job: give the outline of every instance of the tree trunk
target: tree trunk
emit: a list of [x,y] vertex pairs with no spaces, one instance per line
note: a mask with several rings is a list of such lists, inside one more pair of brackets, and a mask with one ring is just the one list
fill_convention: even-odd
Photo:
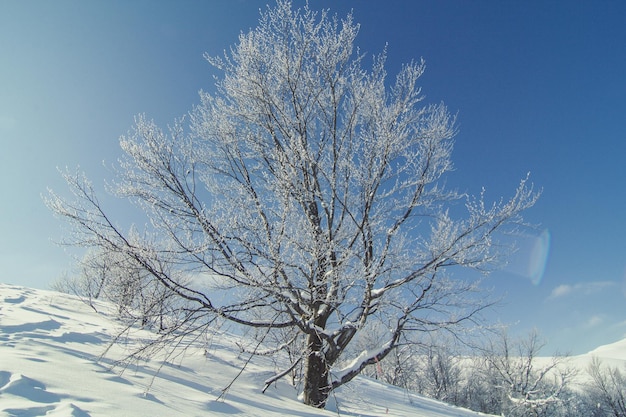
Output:
[[322,341],[318,335],[314,334],[309,334],[307,338],[307,345],[308,353],[305,364],[304,379],[304,385],[303,400],[304,404],[320,408],[324,408],[331,389],[329,378],[329,372],[325,356],[322,350]]

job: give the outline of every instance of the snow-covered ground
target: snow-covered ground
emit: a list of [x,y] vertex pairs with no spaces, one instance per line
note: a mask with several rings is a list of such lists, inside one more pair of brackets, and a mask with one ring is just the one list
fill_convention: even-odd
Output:
[[[270,358],[255,357],[222,398],[218,398],[237,375],[249,356],[240,354],[233,338],[223,334],[201,341],[183,353],[171,356],[167,361],[154,357],[129,366],[122,373],[119,367],[111,367],[114,361],[124,356],[124,345],[116,345],[102,358],[112,336],[120,330],[120,323],[113,318],[111,307],[104,303],[98,303],[99,314],[75,297],[60,293],[0,284],[0,416],[169,416],[369,416],[460,417],[477,416],[481,414],[453,407],[360,376],[337,391],[326,410],[317,410],[299,403],[296,390],[285,381],[280,381],[262,394],[263,381],[274,373]],[[147,332],[137,331],[125,342],[131,345],[139,338],[153,336]]]
[[600,360],[603,367],[608,366],[613,368],[617,368],[621,371],[626,370],[626,338],[616,342],[599,347],[585,354],[574,356],[568,359],[567,364],[578,371],[575,381],[574,381],[578,388],[582,390],[586,389],[584,384],[590,381],[590,377],[587,371],[593,359],[596,358]]
[[582,357],[597,357],[607,362],[612,361],[617,362],[617,363],[626,361],[626,339],[623,339],[614,343],[598,347]]

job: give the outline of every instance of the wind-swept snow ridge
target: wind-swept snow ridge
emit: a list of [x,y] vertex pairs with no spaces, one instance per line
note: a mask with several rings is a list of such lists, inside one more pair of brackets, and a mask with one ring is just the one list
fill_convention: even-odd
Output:
[[253,357],[243,373],[226,393],[224,401],[216,401],[222,392],[235,377],[249,356],[240,352],[232,336],[220,334],[195,345],[180,355],[171,355],[169,363],[155,357],[129,365],[122,374],[120,368],[112,368],[113,363],[124,356],[140,338],[150,338],[153,334],[141,330],[131,333],[122,345],[111,347],[104,358],[99,357],[106,351],[112,336],[117,334],[123,325],[114,318],[114,308],[106,303],[95,302],[96,311],[75,297],[60,293],[0,284],[0,416],[63,416],[67,417],[110,416],[291,416],[303,417],[324,416],[365,416],[468,417],[480,414],[445,405],[369,379],[359,377],[337,390],[327,410],[317,410],[301,404],[297,398],[298,392],[285,381],[278,381],[262,394],[263,382],[276,371],[271,359],[263,357]]

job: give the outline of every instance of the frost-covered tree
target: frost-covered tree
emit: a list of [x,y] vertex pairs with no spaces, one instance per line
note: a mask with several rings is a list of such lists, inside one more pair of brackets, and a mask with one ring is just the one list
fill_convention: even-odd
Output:
[[78,270],[77,274],[73,276],[67,276],[55,283],[54,288],[60,291],[74,294],[80,297],[96,311],[94,300],[104,300],[114,303],[117,307],[117,312],[120,318],[137,322],[142,326],[156,326],[161,332],[168,326],[167,322],[173,319],[172,311],[180,307],[176,301],[176,295],[151,277],[150,273],[132,258],[123,253],[109,251],[102,247],[88,252],[77,262]]
[[576,371],[567,365],[566,358],[558,355],[547,358],[538,358],[539,351],[544,345],[536,332],[531,332],[527,338],[513,343],[506,333],[502,333],[499,339],[493,341],[486,355],[482,370],[485,380],[491,381],[491,397],[501,400],[500,410],[489,410],[503,413],[508,416],[531,417],[562,415],[561,410],[567,407],[571,394],[569,387]]
[[434,345],[427,348],[419,369],[418,374],[421,379],[420,388],[420,392],[429,397],[437,399],[448,403],[457,405],[461,403],[461,392],[465,383],[462,371],[461,364],[462,358],[455,356],[447,347]]
[[[331,390],[353,379],[366,366],[381,360],[396,347],[407,333],[449,329],[474,320],[488,303],[478,291],[478,283],[452,279],[449,269],[459,266],[485,271],[499,258],[498,245],[493,244],[496,233],[520,222],[520,213],[534,204],[538,196],[524,179],[511,198],[487,205],[482,195],[472,198],[443,187],[443,176],[452,169],[451,155],[455,131],[454,119],[443,104],[424,104],[418,81],[425,67],[421,60],[404,65],[393,81],[387,78],[384,53],[372,58],[372,65],[354,45],[359,26],[348,15],[344,20],[305,7],[294,11],[289,1],[279,0],[275,6],[262,12],[258,27],[240,35],[238,43],[221,57],[206,57],[219,72],[214,93],[201,92],[201,103],[184,119],[163,130],[143,116],[137,117],[134,129],[120,140],[123,151],[113,192],[140,205],[150,219],[146,232],[124,231],[109,218],[88,181],[81,175],[64,175],[78,198],[70,201],[51,194],[48,205],[76,227],[73,244],[106,248],[125,254],[149,273],[153,280],[185,300],[186,312],[194,311],[196,321],[209,316],[270,332],[280,329],[293,329],[304,338],[306,348],[294,363],[303,362],[303,397],[306,404],[323,408]],[[375,322],[386,329],[384,341],[348,357],[347,350],[356,335]],[[178,277],[195,277],[182,283]]]
[[618,417],[626,417],[626,378],[622,372],[616,367],[608,366],[604,366],[598,358],[593,358],[588,368],[588,374],[591,378],[588,388],[587,394],[592,404],[595,404],[599,415]]

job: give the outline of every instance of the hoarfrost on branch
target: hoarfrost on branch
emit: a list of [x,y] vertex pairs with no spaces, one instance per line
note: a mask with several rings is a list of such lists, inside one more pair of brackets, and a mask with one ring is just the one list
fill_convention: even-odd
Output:
[[[187,302],[184,307],[199,320],[211,316],[270,332],[294,328],[304,351],[304,402],[322,408],[331,390],[353,378],[364,366],[380,360],[414,332],[449,329],[473,319],[489,303],[477,297],[478,285],[449,278],[448,271],[453,265],[487,271],[500,255],[492,241],[496,231],[521,221],[520,213],[534,204],[538,195],[524,178],[511,199],[487,205],[483,196],[466,197],[441,185],[444,175],[451,170],[455,121],[443,103],[425,104],[418,82],[426,67],[423,59],[404,65],[393,82],[387,79],[384,51],[370,60],[353,45],[359,28],[350,15],[342,20],[307,7],[293,11],[290,2],[282,0],[262,13],[258,27],[240,35],[238,43],[221,57],[206,57],[224,75],[216,81],[216,93],[200,92],[201,101],[188,116],[164,130],[144,116],[137,116],[134,128],[120,140],[123,153],[111,191],[138,204],[151,219],[146,233],[126,233],[108,219],[88,181],[79,175],[64,174],[78,198],[70,203],[51,193],[49,206],[76,226],[76,244],[101,247],[124,254],[147,270],[154,280]],[[383,323],[389,330],[386,342],[349,358],[350,342],[373,322]],[[466,216],[451,215],[450,204],[466,198]],[[211,277],[211,290],[198,279],[180,281],[185,274]],[[334,371],[342,363],[352,362],[348,370]]]

